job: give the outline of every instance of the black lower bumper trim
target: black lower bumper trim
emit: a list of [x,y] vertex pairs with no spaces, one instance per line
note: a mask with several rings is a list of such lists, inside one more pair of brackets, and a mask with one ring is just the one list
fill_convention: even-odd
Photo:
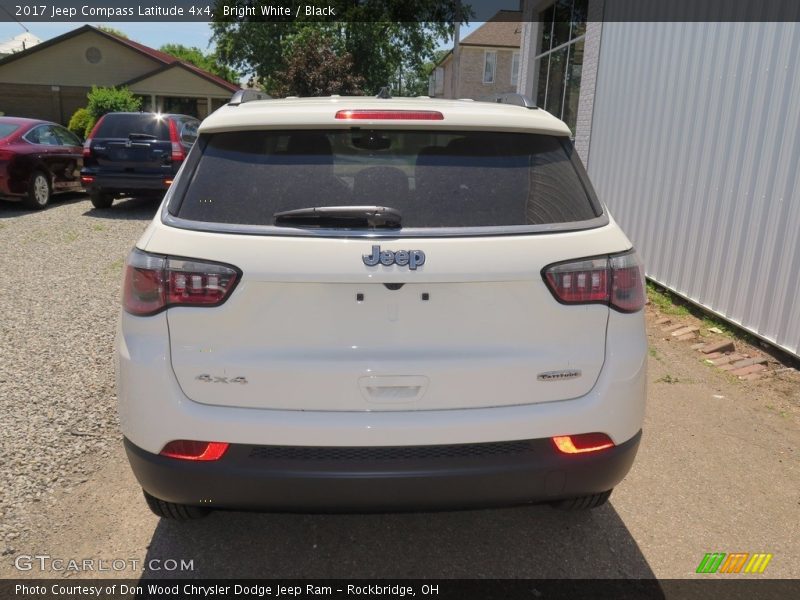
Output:
[[549,439],[439,446],[322,448],[308,447],[232,445],[221,460],[212,462],[183,461],[148,453],[125,439],[125,446],[131,466],[143,489],[156,498],[175,503],[216,508],[302,512],[426,510],[518,505],[600,493],[611,489],[619,483],[630,469],[637,451],[642,431],[616,447],[590,454],[565,455],[558,452]]

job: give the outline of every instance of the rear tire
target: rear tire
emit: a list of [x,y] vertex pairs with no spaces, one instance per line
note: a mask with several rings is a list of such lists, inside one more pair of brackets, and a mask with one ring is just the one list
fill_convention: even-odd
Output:
[[113,195],[95,191],[91,191],[90,196],[91,202],[96,209],[106,209],[111,207],[113,202]]
[[186,521],[193,520],[205,517],[211,512],[210,509],[186,505],[178,504],[161,500],[154,497],[143,490],[143,493],[148,506],[155,515],[165,519],[180,521]]
[[43,171],[34,171],[28,186],[28,192],[23,202],[27,209],[40,210],[44,208],[49,204],[52,193],[52,189],[49,175]]
[[609,490],[605,492],[574,498],[565,499],[554,502],[551,505],[559,510],[574,511],[593,509],[606,504],[613,490]]

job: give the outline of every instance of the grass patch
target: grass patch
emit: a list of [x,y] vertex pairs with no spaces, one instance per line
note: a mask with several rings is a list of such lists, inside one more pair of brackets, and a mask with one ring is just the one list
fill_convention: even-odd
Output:
[[725,321],[710,314],[701,308],[684,300],[668,290],[661,288],[648,280],[647,285],[647,295],[650,302],[662,314],[672,316],[693,316],[701,320],[701,329],[698,333],[702,338],[709,335],[708,329],[715,328],[720,330],[720,335],[739,340],[752,345],[758,345],[758,341],[754,336],[750,335],[737,327]]
[[121,272],[124,263],[124,259],[120,258],[121,259],[118,259],[113,262],[107,267],[109,271],[116,272]]
[[658,383],[664,383],[671,384],[680,383],[680,380],[676,377],[671,376],[670,374],[667,374],[662,377],[656,380],[655,382]]
[[662,314],[674,316],[685,316],[690,314],[688,308],[681,302],[679,298],[675,297],[666,290],[662,291],[657,288],[653,283],[648,281],[647,284],[647,295],[650,303],[656,307]]
[[65,234],[65,239],[67,243],[71,243],[75,241],[79,238],[79,234],[78,233],[73,231],[70,231]]
[[94,231],[104,231],[108,228],[105,225],[101,224],[94,224],[93,223],[92,228]]

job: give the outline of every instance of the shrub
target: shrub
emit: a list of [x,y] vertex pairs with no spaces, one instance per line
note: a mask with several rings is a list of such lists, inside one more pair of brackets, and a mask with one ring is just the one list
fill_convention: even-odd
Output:
[[94,120],[86,108],[77,109],[70,119],[67,127],[71,132],[82,138],[85,138],[94,122]]
[[88,101],[87,110],[95,122],[98,118],[110,112],[135,112],[140,110],[141,104],[141,99],[136,97],[129,89],[110,87],[106,88],[93,86],[87,97]]

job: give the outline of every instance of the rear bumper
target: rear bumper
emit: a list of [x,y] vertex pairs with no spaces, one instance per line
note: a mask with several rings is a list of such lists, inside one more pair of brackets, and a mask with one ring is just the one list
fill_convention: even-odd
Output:
[[559,453],[549,439],[473,444],[396,447],[312,447],[232,445],[222,459],[212,462],[192,462],[163,457],[143,450],[125,438],[125,446],[132,469],[144,490],[157,498],[176,503],[217,508],[310,512],[420,510],[471,508],[526,504],[604,492],[616,486],[630,470],[642,435],[640,430],[633,438],[613,448],[593,454],[565,455]]
[[170,180],[175,176],[170,173],[166,173],[135,175],[130,173],[96,173],[89,170],[84,170],[81,175],[94,177],[93,182],[85,184],[85,190],[90,191],[113,193],[122,192],[128,193],[143,192],[165,192],[169,186],[164,180]]

